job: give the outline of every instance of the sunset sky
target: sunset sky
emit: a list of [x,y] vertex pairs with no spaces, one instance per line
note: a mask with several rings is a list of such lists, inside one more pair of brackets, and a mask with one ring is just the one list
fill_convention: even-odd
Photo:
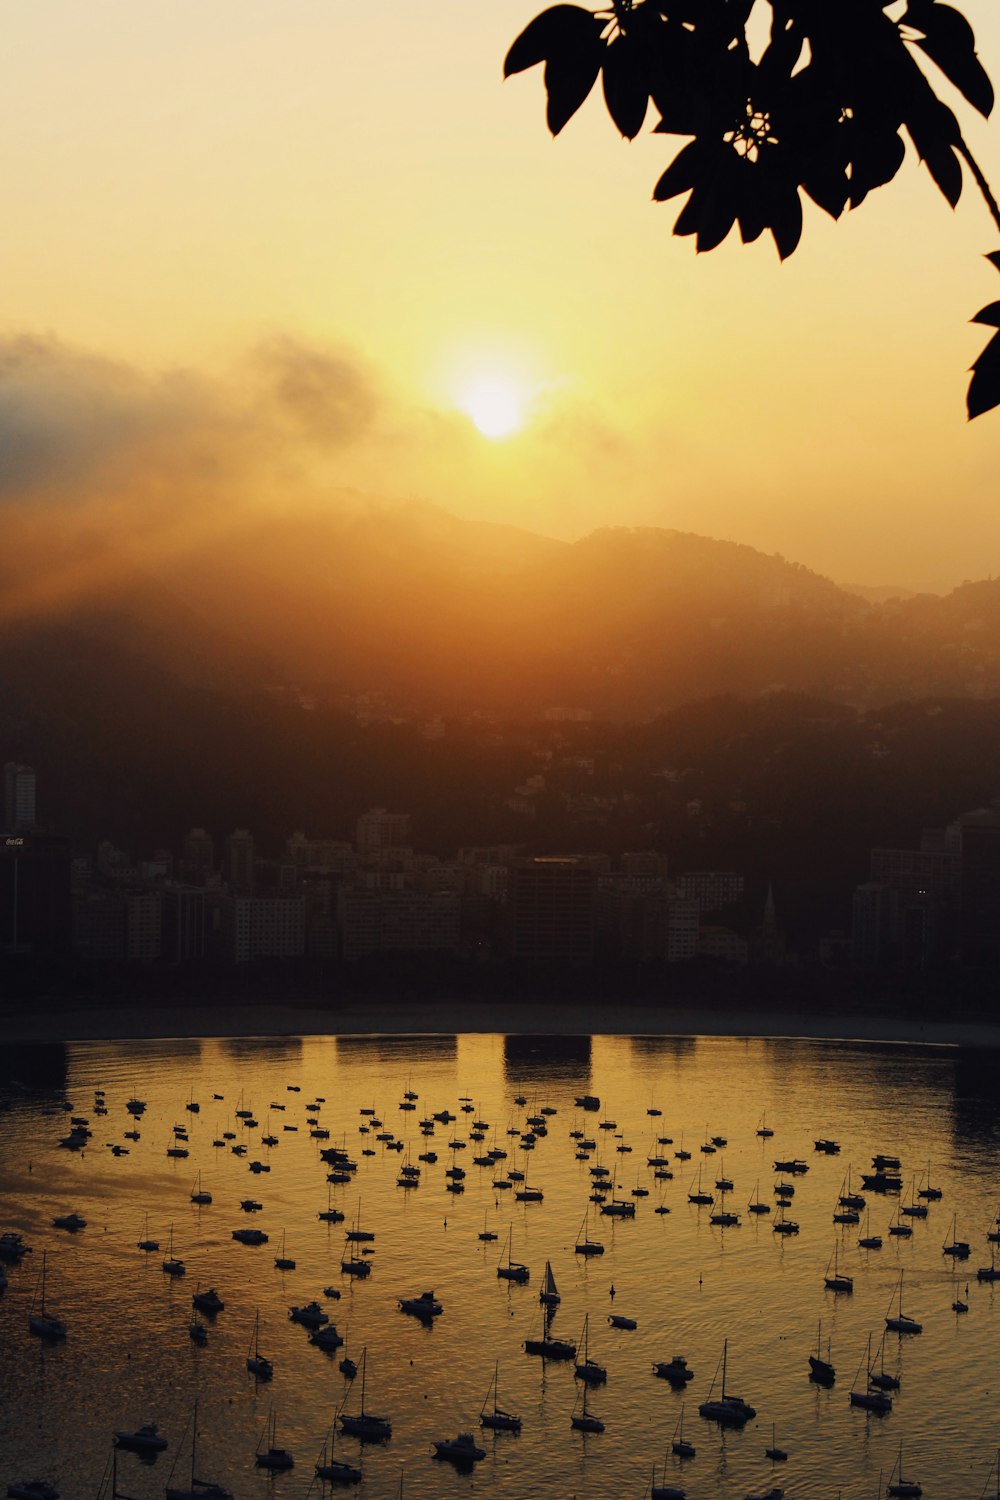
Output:
[[[1000,413],[965,422],[966,370],[989,336],[967,320],[1000,292],[998,273],[982,258],[1000,239],[971,183],[954,214],[913,158],[898,179],[837,225],[809,204],[801,248],[782,266],[769,238],[743,249],[734,235],[708,256],[670,234],[678,204],[653,205],[650,192],[673,147],[647,132],[630,145],[619,138],[597,93],[556,141],[547,135],[540,69],[503,82],[504,52],[540,5],[528,0],[440,0],[433,8],[388,0],[36,0],[4,9],[0,82],[0,167],[5,223],[0,245],[0,499],[34,505],[147,504],[151,471],[170,486],[168,453],[193,452],[204,475],[263,505],[336,504],[339,491],[430,500],[458,513],[571,538],[603,525],[660,525],[745,542],[850,582],[941,589],[1000,570]],[[1000,87],[1000,11],[993,0],[966,0],[982,60]],[[1000,118],[987,125],[961,107],[971,149],[1000,190]],[[486,426],[523,423],[510,435],[484,435],[469,417],[470,406]],[[512,409],[475,407],[483,382]]]

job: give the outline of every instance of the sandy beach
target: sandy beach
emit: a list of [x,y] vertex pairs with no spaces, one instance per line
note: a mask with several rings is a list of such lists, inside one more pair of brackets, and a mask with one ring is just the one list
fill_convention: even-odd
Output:
[[694,1004],[609,1006],[594,1004],[447,1002],[392,1003],[375,1000],[323,1006],[248,1004],[192,1005],[146,1004],[52,1008],[28,1004],[22,1010],[9,1003],[0,1017],[0,1036],[6,1043],[83,1041],[107,1039],[242,1036],[496,1033],[530,1035],[650,1035],[806,1038],[1000,1049],[1000,1025],[963,1019],[944,1021],[894,1014],[807,1014],[777,1010],[701,1007]]

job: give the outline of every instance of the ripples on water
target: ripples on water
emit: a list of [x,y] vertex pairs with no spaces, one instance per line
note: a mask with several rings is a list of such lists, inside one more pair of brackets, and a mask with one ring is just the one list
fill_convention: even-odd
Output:
[[[979,1496],[999,1441],[997,1288],[974,1277],[991,1258],[985,1236],[1000,1207],[1000,1104],[994,1059],[940,1049],[764,1040],[638,1038],[459,1037],[262,1039],[105,1043],[8,1050],[0,1068],[0,1229],[20,1230],[33,1248],[0,1300],[0,1482],[45,1475],[68,1500],[97,1495],[114,1431],[156,1420],[171,1446],[153,1466],[122,1455],[118,1486],[136,1500],[159,1498],[178,1453],[177,1484],[191,1474],[183,1434],[199,1396],[199,1471],[244,1499],[304,1496],[337,1407],[358,1404],[337,1364],[368,1346],[368,1407],[392,1418],[392,1441],[376,1446],[338,1437],[336,1457],[362,1465],[364,1500],[390,1500],[404,1473],[406,1497],[643,1497],[655,1463],[659,1482],[683,1402],[695,1459],[666,1459],[666,1480],[697,1497],[742,1497],[780,1483],[789,1497],[875,1497],[905,1439],[906,1469],[932,1497]],[[860,1174],[877,1150],[900,1155],[907,1202],[911,1175],[927,1171],[945,1194],[905,1242],[887,1236],[896,1198],[866,1195],[883,1251],[858,1250],[859,1228],[835,1229],[831,1218],[849,1163]],[[590,1313],[590,1352],[609,1372],[588,1403],[607,1431],[585,1436],[569,1428],[578,1388],[572,1364],[543,1364],[520,1347],[541,1328],[538,1294],[548,1258],[562,1295],[552,1335],[575,1342]],[[880,1419],[849,1407],[848,1394],[871,1329],[877,1338],[904,1267],[906,1311],[924,1323],[922,1336],[889,1339],[886,1362],[902,1376],[892,1413]],[[319,1221],[329,1194],[319,1148],[345,1143],[359,1167],[350,1184],[332,1188],[334,1204],[377,1234],[369,1279],[341,1275],[345,1227]],[[810,1172],[794,1181],[799,1236],[783,1238],[745,1209],[759,1179],[761,1200],[773,1201],[774,1159],[804,1157]],[[637,1212],[633,1222],[590,1216],[590,1234],[607,1246],[602,1258],[574,1255],[597,1161],[608,1166]],[[758,1408],[757,1421],[728,1433],[698,1418],[727,1338],[730,1385]],[[731,1176],[741,1227],[720,1230],[686,1198],[699,1163],[706,1186]],[[401,1156],[359,1132],[367,1107],[417,1155],[435,1149],[415,1192],[396,1188]],[[43,1248],[47,1250],[49,1303],[69,1324],[66,1344],[45,1347],[26,1328]],[[290,1306],[318,1298],[346,1340],[346,1349],[324,1355],[288,1317]],[[467,1475],[431,1460],[432,1442],[469,1429],[488,1455]],[[254,1467],[255,1447],[273,1406],[279,1443],[295,1452],[295,1470],[271,1479]],[[521,1435],[481,1432],[477,1418],[498,1360],[501,1405],[524,1418]],[[226,1303],[202,1349],[190,1342],[191,1295],[215,1286]],[[135,1246],[148,1213],[150,1234],[186,1261],[187,1277],[173,1280]],[[430,1328],[398,1312],[397,1298],[433,1288],[445,1310]],[[652,1364],[681,1352],[696,1372],[686,1398],[652,1374]],[[830,1390],[807,1379],[820,1318],[838,1375]],[[530,1155],[506,1134],[543,1106],[557,1110]],[[89,1119],[94,1138],[79,1155],[56,1145],[69,1126],[63,1100]],[[274,1361],[274,1380],[256,1384],[244,1366],[256,1311],[262,1351]],[[515,1164],[545,1200],[521,1205],[491,1182]],[[514,1257],[531,1266],[525,1287],[497,1279],[496,1268],[510,1230]],[[854,1295],[825,1292],[822,1279],[836,1243]],[[955,1269],[941,1251],[955,1216],[972,1258]],[[656,1182],[646,1156],[675,1153],[683,1145],[692,1161],[673,1162],[674,1180]],[[510,1154],[495,1172],[471,1164],[494,1138]],[[417,1122],[447,1107],[458,1119],[425,1140]],[[304,1106],[318,1098],[329,1141],[310,1138]],[[485,1143],[450,1152],[477,1118],[490,1123]],[[188,1159],[167,1159],[175,1122],[189,1127]],[[252,1224],[271,1237],[258,1249],[233,1242],[231,1231]],[[134,1092],[149,1103],[133,1143],[125,1103]],[[73,1236],[52,1226],[54,1214],[79,1211],[89,1226]],[[249,1145],[245,1158],[212,1146],[227,1128]],[[575,1160],[574,1127],[597,1140],[591,1162]],[[456,1163],[467,1171],[463,1195],[445,1192],[445,1169]],[[601,1096],[597,1115],[573,1107],[583,1091]],[[612,1331],[610,1311],[637,1319],[637,1331]],[[840,1141],[837,1157],[813,1151],[820,1135]],[[729,1144],[711,1157],[698,1150],[715,1133]],[[189,1202],[198,1172],[212,1205]],[[275,1269],[283,1235],[295,1271]],[[772,1424],[788,1463],[771,1465]],[[405,1088],[420,1094],[414,1113],[398,1109]],[[968,1278],[968,1314],[950,1310]],[[108,1115],[94,1116],[95,1089],[105,1089]],[[241,1105],[254,1109],[256,1128],[234,1118]],[[238,1205],[252,1196],[264,1207],[250,1217]],[[772,1140],[754,1134],[765,1112]],[[485,1224],[499,1240],[479,1242]]]

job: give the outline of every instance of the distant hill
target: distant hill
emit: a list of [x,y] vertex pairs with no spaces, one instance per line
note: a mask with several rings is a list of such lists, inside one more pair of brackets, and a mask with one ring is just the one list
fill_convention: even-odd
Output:
[[[511,527],[463,520],[428,504],[391,504],[354,497],[332,497],[329,510],[297,518],[262,516],[140,567],[123,551],[91,565],[86,588],[65,585],[75,574],[69,545],[32,552],[31,610],[5,622],[0,640],[0,679],[18,698],[86,701],[89,682],[98,701],[116,674],[139,695],[142,680],[173,680],[208,691],[291,685],[322,697],[376,693],[419,712],[460,713],[479,708],[532,717],[557,704],[618,720],[645,720],[690,700],[730,693],[749,697],[788,690],[861,707],[932,695],[982,697],[1000,693],[1000,582],[968,583],[945,597],[918,595],[871,602],[796,563],[746,546],[667,529],[608,527],[570,544]],[[12,589],[28,546],[0,558],[0,589]]]

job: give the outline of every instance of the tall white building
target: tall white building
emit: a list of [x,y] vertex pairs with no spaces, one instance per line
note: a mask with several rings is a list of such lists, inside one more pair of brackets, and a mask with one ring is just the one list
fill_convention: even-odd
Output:
[[8,761],[4,768],[4,831],[34,827],[36,814],[36,780],[34,768]]

